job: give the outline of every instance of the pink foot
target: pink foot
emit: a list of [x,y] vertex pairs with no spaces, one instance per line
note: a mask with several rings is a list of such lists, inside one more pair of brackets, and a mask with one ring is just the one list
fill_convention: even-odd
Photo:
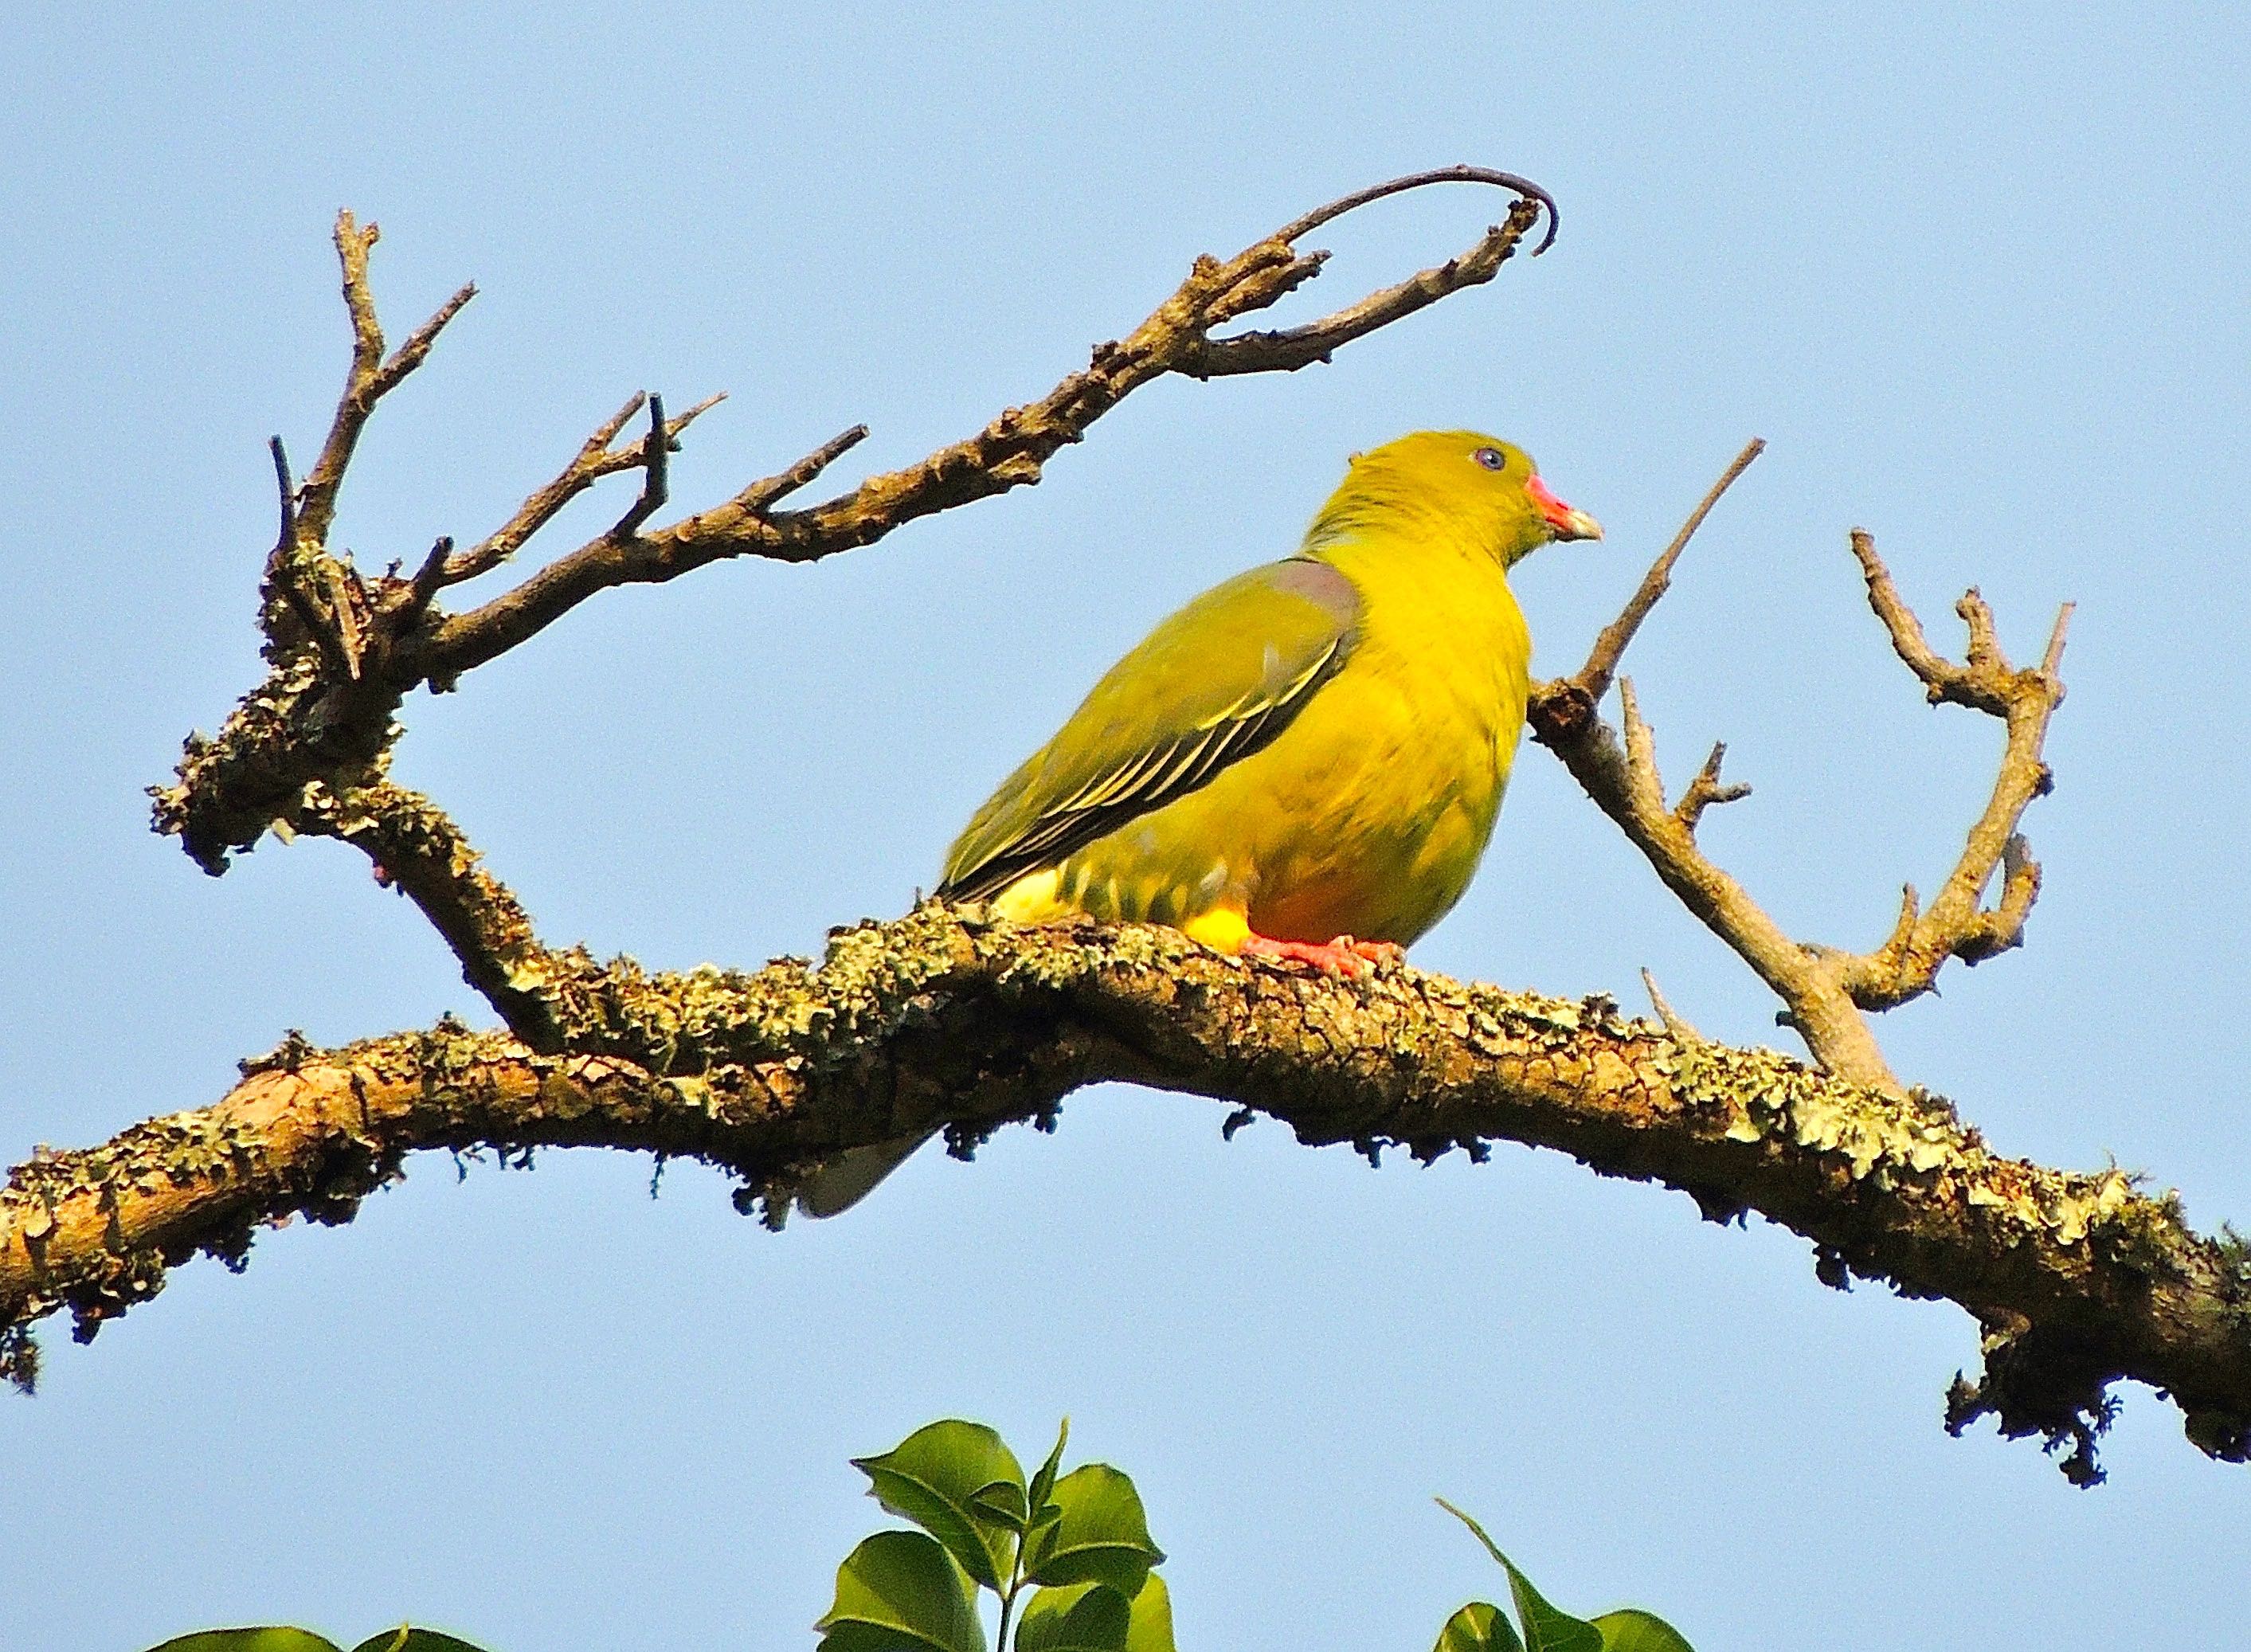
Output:
[[1240,950],[1243,954],[1305,963],[1332,975],[1351,978],[1365,973],[1370,964],[1396,962],[1403,958],[1403,948],[1389,942],[1361,942],[1348,935],[1337,937],[1326,943],[1316,944],[1270,938],[1253,933],[1243,941]]

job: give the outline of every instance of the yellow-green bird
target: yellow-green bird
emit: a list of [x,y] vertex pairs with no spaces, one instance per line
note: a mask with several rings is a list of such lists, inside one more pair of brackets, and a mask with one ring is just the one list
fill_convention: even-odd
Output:
[[[1032,923],[1077,916],[1168,923],[1221,951],[1293,957],[1347,973],[1422,937],[1465,890],[1490,837],[1526,716],[1531,639],[1505,576],[1516,561],[1550,541],[1599,538],[1595,519],[1558,500],[1520,448],[1475,432],[1415,432],[1356,456],[1292,557],[1235,576],[1181,609],[1112,667],[1055,736],[1002,784],[953,844],[937,894]],[[816,1216],[846,1208],[919,1144],[919,1138],[847,1152],[814,1174],[800,1199]]]

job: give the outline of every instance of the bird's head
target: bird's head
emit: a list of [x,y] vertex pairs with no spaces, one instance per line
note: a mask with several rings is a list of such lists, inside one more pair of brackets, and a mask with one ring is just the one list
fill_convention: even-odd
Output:
[[1602,530],[1593,517],[1564,503],[1548,489],[1521,448],[1477,432],[1450,431],[1414,432],[1353,457],[1346,479],[1316,519],[1313,533],[1316,540],[1362,533],[1374,527],[1419,519],[1492,555],[1506,567],[1552,541],[1599,539]]

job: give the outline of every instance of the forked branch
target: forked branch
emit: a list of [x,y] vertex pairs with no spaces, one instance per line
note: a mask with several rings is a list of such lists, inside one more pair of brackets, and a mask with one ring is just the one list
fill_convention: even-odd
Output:
[[[447,562],[442,584],[451,585],[478,577],[506,562],[568,505],[602,478],[645,465],[648,454],[647,444],[621,450],[612,446],[619,434],[648,401],[648,392],[637,392],[589,436],[568,466],[552,480],[530,495],[505,524],[469,550]],[[700,416],[725,398],[724,392],[713,394],[665,423],[671,449],[676,451],[682,433]]]
[[[2041,755],[2047,728],[2066,690],[2058,672],[2073,605],[2065,604],[2057,615],[2039,667],[2014,667],[1999,647],[1991,609],[1974,588],[1956,606],[1970,633],[1965,661],[1957,665],[1929,648],[1916,617],[1901,598],[1867,532],[1855,529],[1850,541],[1867,586],[1869,600],[1902,660],[1923,684],[1930,702],[1964,705],[2003,720],[2006,741],[1988,804],[1969,833],[1963,852],[1928,911],[1920,911],[1914,886],[1905,888],[1899,918],[1889,938],[1874,952],[1846,960],[1842,981],[1857,1005],[1871,1011],[1887,1008],[1929,991],[1944,961],[1952,957],[1971,965],[2020,944],[2026,920],[2038,894],[2041,874],[2017,826],[2027,805],[2051,789],[2051,774]],[[1983,903],[1997,868],[2002,876],[1999,897],[1990,909]]]
[[299,531],[315,545],[325,545],[333,520],[337,495],[360,435],[377,403],[420,366],[440,332],[477,294],[474,283],[463,285],[389,357],[384,356],[384,342],[368,280],[368,255],[380,237],[379,226],[371,223],[362,228],[348,210],[340,213],[333,233],[343,273],[343,288],[353,335],[352,357],[347,380],[322,453],[301,489],[297,508]]
[[[306,786],[317,781],[336,797],[382,780],[398,703],[418,685],[450,689],[463,673],[519,645],[597,592],[621,584],[668,580],[717,560],[746,555],[802,563],[869,543],[910,521],[1038,480],[1045,461],[1133,391],[1171,372],[1199,376],[1294,369],[1447,294],[1491,280],[1551,204],[1537,187],[1507,174],[1459,167],[1399,179],[1328,204],[1225,260],[1201,257],[1177,291],[1122,340],[1097,346],[1090,363],[1033,403],[1004,411],[976,434],[807,509],[780,508],[867,433],[857,425],[712,508],[658,529],[647,526],[665,496],[665,457],[710,399],[623,450],[614,443],[647,398],[637,395],[592,434],[569,464],[487,537],[412,578],[364,577],[327,548],[338,491],[364,424],[381,398],[420,363],[440,331],[474,292],[465,287],[387,359],[367,273],[377,230],[341,214],[335,233],[354,346],[345,386],[320,459],[301,489],[284,485],[288,516],[272,563],[265,623],[272,673],[211,740],[190,743],[175,785],[156,791],[156,822],[214,874],[278,823],[283,831],[319,830],[318,818],[301,819]],[[1379,196],[1447,181],[1499,185],[1519,194],[1508,215],[1464,255],[1299,330],[1294,346],[1213,336],[1214,329],[1271,305],[1318,273],[1326,254],[1296,250],[1298,237]],[[445,614],[437,593],[504,564],[571,501],[604,477],[634,468],[644,475],[641,498],[613,528],[465,614]],[[491,963],[464,960],[473,977]]]
[[[1933,652],[1863,529],[1851,536],[1874,609],[1933,703],[1957,703],[2002,718],[2008,732],[1990,802],[1969,833],[1963,853],[1928,912],[1909,886],[1891,937],[1874,951],[1861,955],[1790,937],[1741,884],[1705,854],[1695,833],[1707,807],[1747,796],[1749,787],[1720,781],[1725,747],[1718,744],[1676,805],[1667,807],[1652,732],[1629,681],[1619,681],[1622,738],[1596,710],[1629,644],[1666,589],[1679,556],[1713,506],[1763,448],[1755,440],[1737,456],[1654,563],[1617,619],[1600,633],[1584,665],[1570,677],[1535,687],[1530,716],[1535,736],[1555,750],[1593,800],[1624,831],[1668,888],[1783,999],[1784,1020],[1797,1029],[1825,1070],[1874,1089],[1901,1090],[1863,1013],[1891,1008],[1929,991],[1948,957],[1974,964],[2019,944],[2040,874],[2016,827],[2025,809],[2050,785],[2040,752],[2048,721],[2064,695],[2058,670],[2070,606],[2059,615],[2040,667],[2019,671],[2000,651],[1990,611],[1973,589],[1957,606],[1970,632],[1966,660],[1958,665]],[[1999,900],[1988,909],[1984,898],[1997,867],[2003,874]]]
[[[515,589],[439,628],[423,660],[426,674],[448,680],[523,642],[599,591],[620,584],[668,580],[719,559],[747,555],[803,563],[869,544],[906,522],[1038,480],[1045,462],[1135,390],[1171,372],[1202,378],[1244,372],[1294,370],[1447,294],[1491,280],[1538,218],[1545,193],[1510,175],[1464,168],[1413,176],[1331,204],[1225,260],[1201,258],[1176,293],[1122,340],[1096,346],[1087,368],[1068,376],[1039,400],[1005,411],[980,432],[905,468],[870,477],[836,499],[801,510],[776,510],[779,500],[807,485],[865,432],[848,432],[779,474],[750,484],[724,503],[648,534],[606,535],[564,556]],[[1272,304],[1319,273],[1326,253],[1297,252],[1294,240],[1354,206],[1388,193],[1451,180],[1497,184],[1519,192],[1519,204],[1465,255],[1291,333],[1212,338],[1213,328]]]

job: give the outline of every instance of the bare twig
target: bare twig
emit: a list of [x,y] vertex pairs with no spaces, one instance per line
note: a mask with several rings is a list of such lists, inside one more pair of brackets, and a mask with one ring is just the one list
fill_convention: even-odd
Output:
[[1559,228],[1559,212],[1552,196],[1539,185],[1513,173],[1465,163],[1405,175],[1352,192],[1314,209],[1278,231],[1274,238],[1292,243],[1339,218],[1379,199],[1442,183],[1457,182],[1490,185],[1509,190],[1547,212],[1548,231],[1531,255],[1539,256],[1553,245]]
[[1663,994],[1652,971],[1645,966],[1639,972],[1647,996],[1661,1023],[1677,1043],[1692,1046],[1710,1042],[1696,1028],[1676,1012]]
[[394,631],[404,633],[416,627],[446,582],[447,571],[454,552],[454,542],[450,535],[439,537],[409,583],[406,598],[391,615]]
[[1642,716],[1631,677],[1618,681],[1627,776],[1634,801],[1638,810],[1653,815],[1666,812],[1664,784],[1655,759],[1653,732]]
[[758,515],[814,482],[836,460],[869,437],[869,426],[859,423],[838,433],[779,473],[751,484],[737,494],[734,503]]
[[1703,813],[1709,806],[1738,801],[1752,794],[1752,786],[1743,783],[1721,783],[1720,776],[1726,752],[1725,743],[1715,742],[1706,761],[1673,809],[1673,814],[1684,829],[1693,834],[1700,824]]
[[[1777,994],[1791,1025],[1824,1069],[1876,1089],[1901,1089],[1862,1012],[1888,1009],[1929,990],[1949,957],[1974,963],[2019,944],[2040,876],[2016,826],[2026,806],[2049,785],[2040,751],[2047,722],[2064,691],[2055,673],[2069,607],[2060,617],[2040,669],[2017,671],[2000,651],[1991,612],[1973,590],[1958,606],[1970,636],[1965,663],[1957,665],[1936,654],[1863,531],[1852,536],[1873,607],[1933,702],[1962,703],[2005,718],[2010,731],[1991,801],[1970,833],[1963,856],[1928,913],[1908,887],[1893,934],[1875,952],[1861,956],[1790,937],[1742,886],[1702,854],[1694,836],[1707,807],[1745,796],[1749,788],[1720,781],[1725,747],[1718,744],[1674,807],[1666,809],[1652,731],[1627,680],[1619,679],[1623,738],[1602,721],[1596,706],[1636,631],[1665,590],[1681,550],[1716,500],[1761,449],[1756,441],[1743,450],[1660,556],[1617,619],[1603,629],[1582,669],[1569,679],[1535,686],[1529,715],[1536,737],[1556,751],[1594,801],[1625,832],[1669,888]],[[2003,873],[2000,898],[1990,910],[1980,904],[1997,867]]]
[[325,559],[316,547],[308,545],[300,531],[298,494],[282,439],[278,434],[268,439],[281,498],[281,525],[276,544],[267,563],[267,586],[276,594],[316,649],[329,673],[340,681],[356,680],[357,664],[337,622],[323,612],[306,582],[308,569],[324,571]]
[[297,541],[297,511],[296,487],[282,438],[277,434],[269,439],[269,450],[275,472],[280,501],[280,524],[274,556],[285,558],[295,547]]
[[[450,585],[477,577],[504,563],[573,500],[603,477],[641,466],[646,457],[646,444],[616,451],[610,445],[647,400],[646,392],[638,392],[592,432],[561,474],[530,496],[503,527],[449,563],[444,582]],[[724,391],[711,396],[668,421],[668,436],[674,444],[693,421],[725,398]]]
[[1668,588],[1673,566],[1714,506],[1765,448],[1764,439],[1754,439],[1746,445],[1688,516],[1670,543],[1653,563],[1617,619],[1600,632],[1585,663],[1571,680],[1590,702],[1598,702],[1606,693],[1624,652],[1652,609]]
[[[1289,370],[1458,290],[1489,280],[1538,219],[1540,193],[1507,175],[1452,169],[1397,180],[1331,204],[1226,260],[1200,258],[1178,291],[1123,340],[1097,347],[1087,368],[1068,377],[1038,401],[1006,411],[979,432],[904,469],[869,478],[847,494],[801,511],[774,510],[776,501],[801,486],[801,465],[745,487],[723,504],[655,531],[605,535],[562,557],[518,587],[444,625],[415,663],[430,679],[448,681],[525,640],[600,589],[670,579],[719,559],[751,555],[789,562],[808,562],[870,543],[911,521],[1037,481],[1045,462],[1135,389],[1168,373],[1195,375]],[[1529,197],[1469,253],[1297,332],[1284,344],[1257,335],[1214,341],[1211,328],[1270,305],[1318,273],[1324,255],[1296,253],[1290,238],[1382,194],[1457,179],[1520,188]],[[812,474],[850,443],[816,454]]]
[[652,393],[648,397],[651,425],[644,444],[641,462],[644,486],[635,501],[612,528],[607,537],[613,541],[629,541],[648,518],[668,501],[669,494],[668,466],[669,439],[661,396]]
[[384,340],[368,279],[368,254],[381,235],[378,225],[371,223],[361,229],[350,211],[339,211],[333,235],[342,271],[343,289],[353,333],[352,360],[326,442],[300,494],[298,510],[301,532],[315,546],[325,546],[342,481],[363,428],[376,403],[418,368],[441,329],[474,294],[474,284],[461,287],[386,362],[384,356]]
[[383,363],[370,387],[372,397],[379,398],[419,367],[440,333],[478,292],[474,282],[464,284]]
[[364,653],[356,603],[365,598],[354,593],[355,580],[345,567],[335,558],[323,554],[318,557],[317,567],[327,590],[329,609],[343,662],[343,676],[354,684],[361,681]]

